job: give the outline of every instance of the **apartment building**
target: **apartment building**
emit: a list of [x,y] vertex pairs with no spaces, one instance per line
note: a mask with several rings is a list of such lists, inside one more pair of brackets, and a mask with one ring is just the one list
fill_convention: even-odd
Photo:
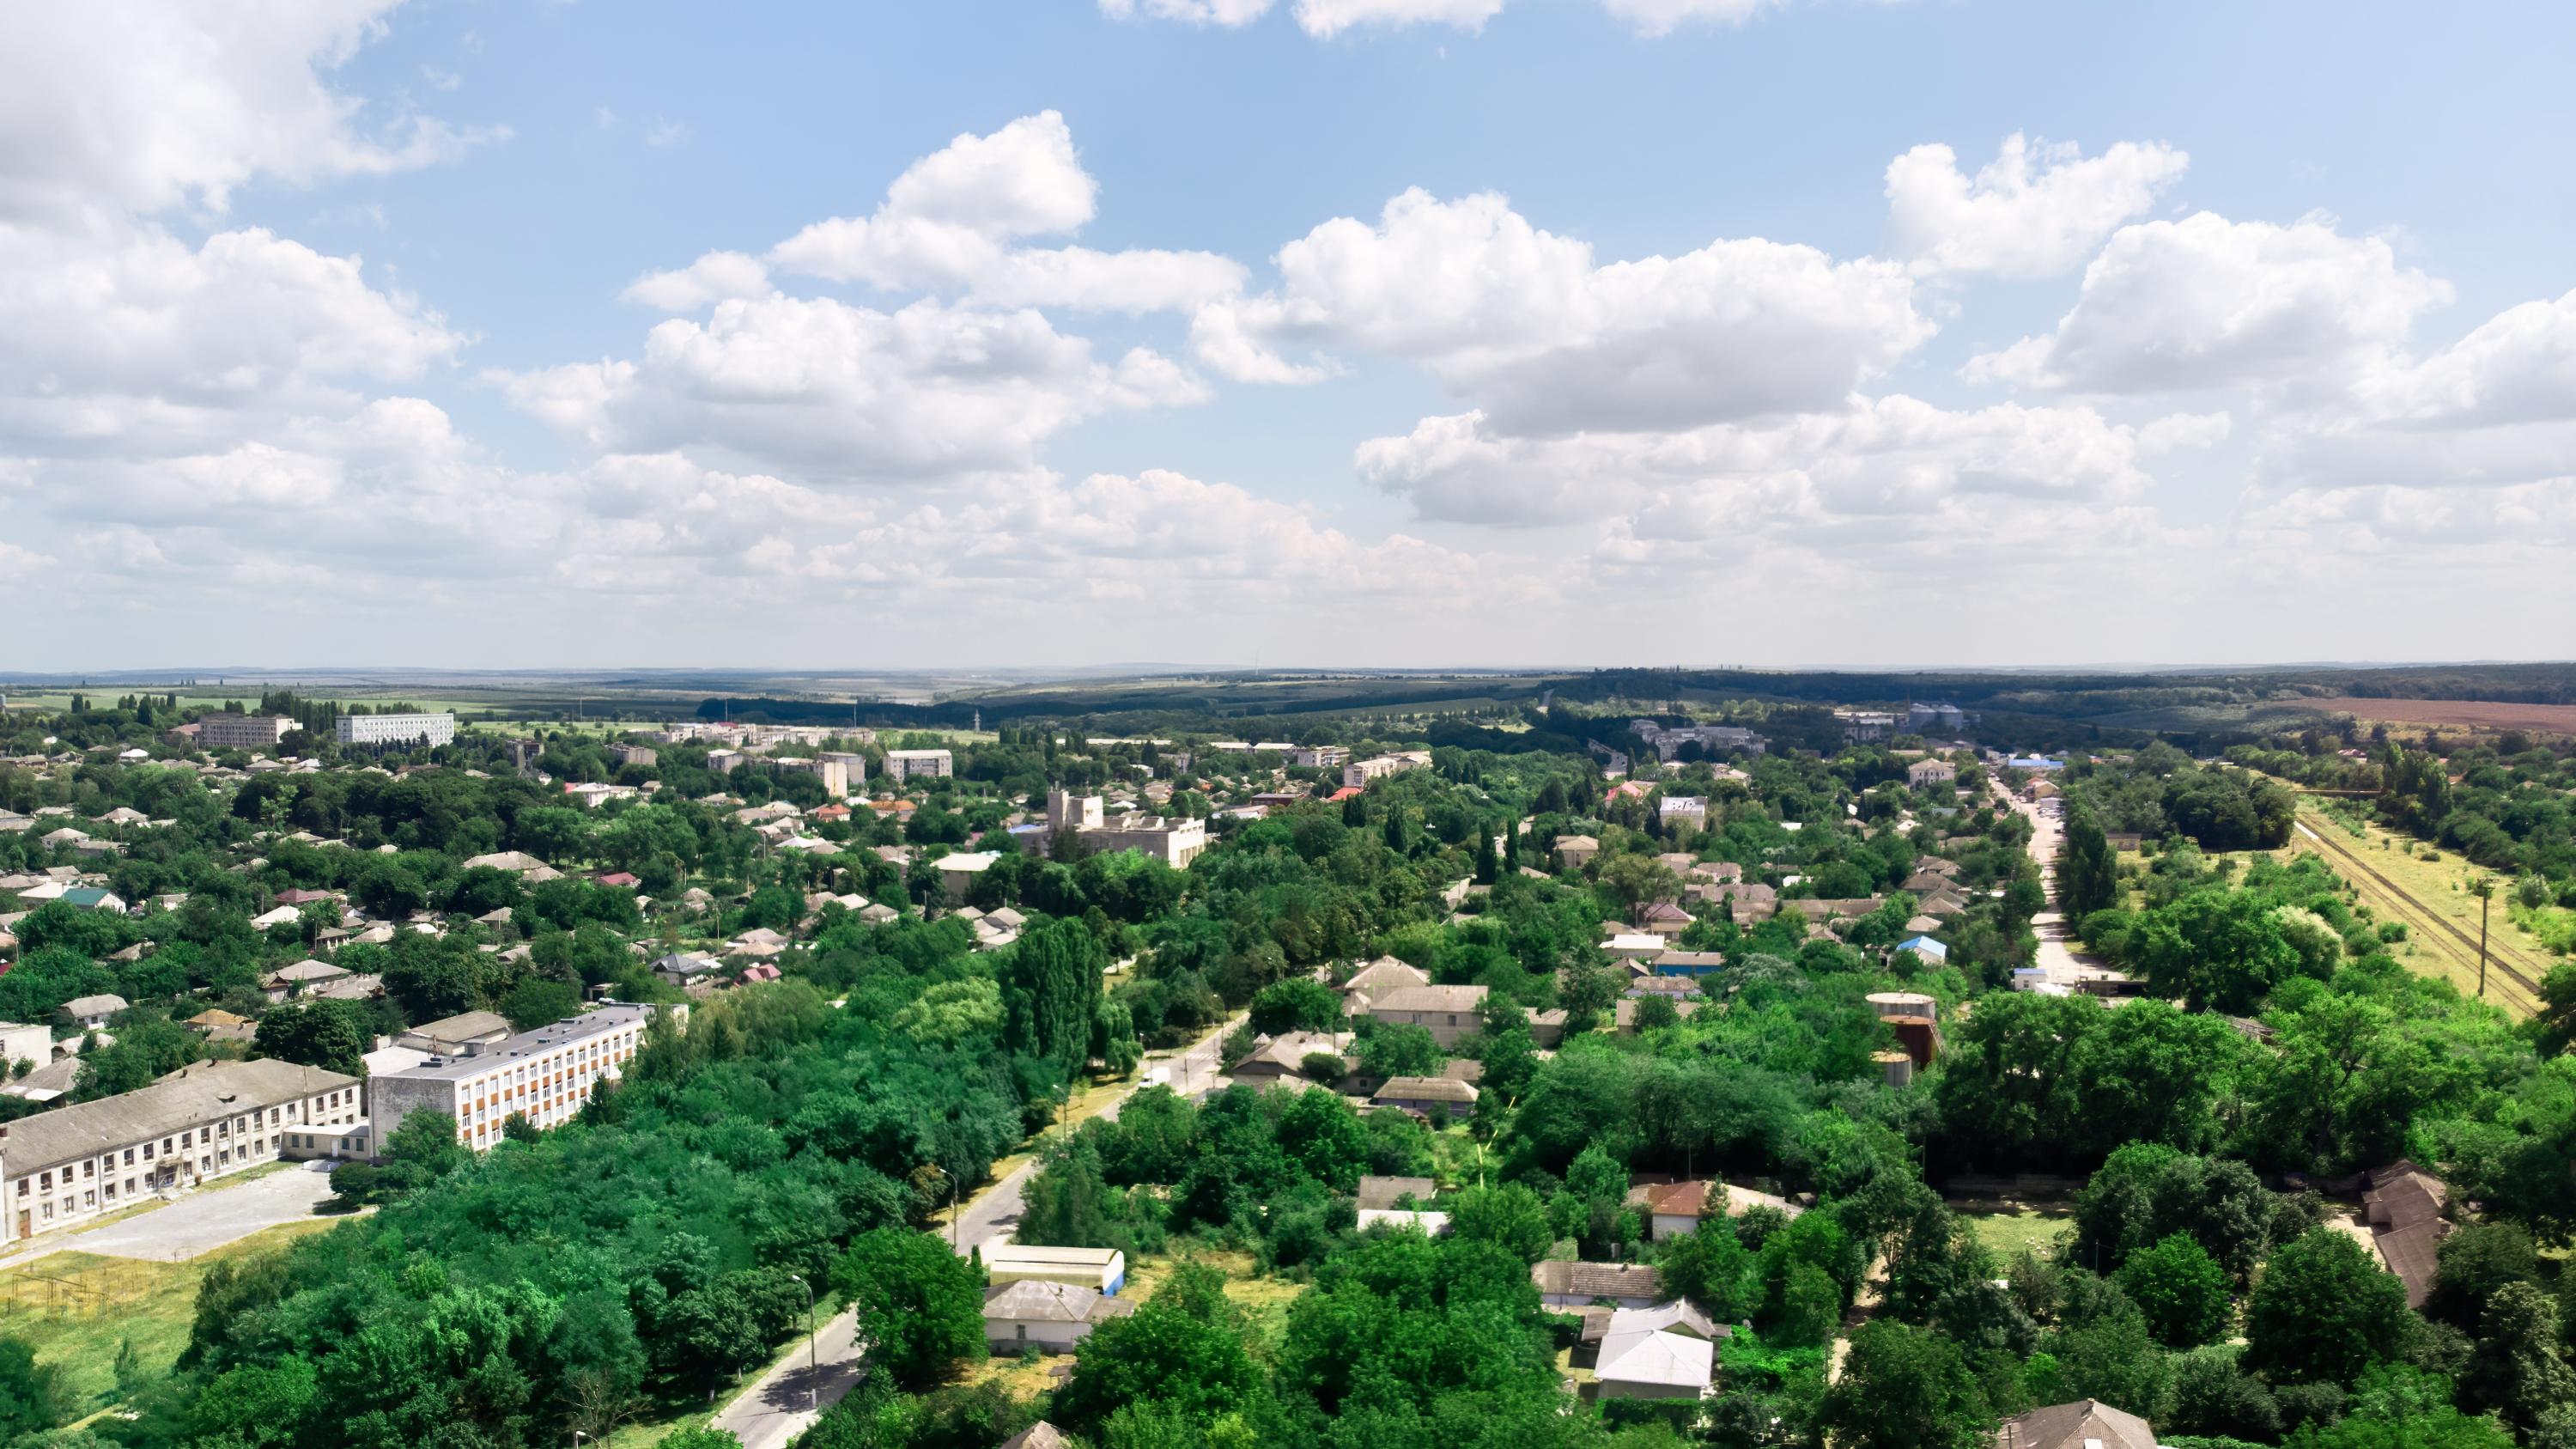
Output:
[[645,1029],[656,1008],[641,1004],[608,1003],[553,1025],[491,1041],[463,1043],[459,1054],[436,1056],[408,1069],[372,1075],[367,1086],[370,1117],[382,1135],[391,1135],[413,1112],[428,1111],[453,1118],[460,1143],[480,1152],[500,1142],[503,1123],[514,1114],[541,1128],[559,1125],[579,1111],[599,1079],[616,1079],[641,1046]]
[[342,715],[337,722],[336,738],[340,744],[374,745],[422,745],[434,747],[451,743],[457,731],[453,713],[407,713],[403,714]]
[[1406,751],[1347,763],[1343,767],[1343,783],[1345,787],[1365,787],[1374,780],[1412,769],[1428,767],[1433,760],[1429,751]]
[[1346,747],[1335,745],[1291,748],[1285,755],[1290,766],[1301,768],[1340,768],[1348,762],[1351,753]]
[[657,766],[658,752],[654,747],[622,743],[612,743],[606,748],[610,759],[618,765]]
[[891,781],[899,784],[918,779],[951,777],[954,773],[952,752],[947,749],[891,750],[886,752],[886,774]]
[[319,1128],[342,1128],[364,1123],[359,1079],[321,1069],[273,1060],[196,1063],[139,1090],[29,1116],[0,1127],[0,1196],[7,1204],[8,1241],[16,1241],[114,1211],[165,1189],[192,1185],[300,1153],[286,1139]]
[[197,742],[201,748],[274,749],[286,735],[297,727],[295,721],[287,717],[257,716],[226,713],[211,713],[198,720]]
[[812,758],[786,757],[774,758],[768,762],[773,771],[781,775],[795,773],[812,775],[820,781],[827,796],[842,799],[849,794],[852,781],[845,757],[823,756]]

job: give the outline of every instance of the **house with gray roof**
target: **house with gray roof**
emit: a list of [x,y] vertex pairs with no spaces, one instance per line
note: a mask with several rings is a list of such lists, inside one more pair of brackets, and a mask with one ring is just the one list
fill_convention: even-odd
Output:
[[164,1190],[192,1185],[296,1154],[287,1137],[313,1128],[357,1123],[362,1116],[358,1079],[284,1061],[198,1062],[139,1090],[24,1117],[0,1127],[0,1203],[6,1203],[7,1241],[17,1241],[107,1213]]
[[984,1307],[987,1340],[994,1354],[1011,1354],[1033,1345],[1043,1352],[1070,1353],[1102,1322],[1132,1314],[1138,1306],[1134,1300],[1107,1296],[1090,1287],[1038,1279],[1023,1279],[989,1290]]

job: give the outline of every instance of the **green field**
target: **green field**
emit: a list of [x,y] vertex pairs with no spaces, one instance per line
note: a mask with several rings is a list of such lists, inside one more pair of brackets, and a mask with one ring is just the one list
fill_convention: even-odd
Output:
[[[2323,856],[2379,920],[2405,922],[2409,938],[2391,949],[2409,968],[2450,981],[2467,994],[2477,990],[2480,901],[2466,889],[2471,880],[2489,874],[2454,853],[2394,835],[2374,825],[2333,817],[2311,803],[2303,803],[2290,849]],[[2506,972],[2538,982],[2552,960],[2542,939],[2519,922],[2503,897],[2511,882],[2498,881],[2498,898],[2490,903],[2486,927],[2490,959],[2488,999],[2522,1016],[2535,1009],[2534,993]]]
[[279,1248],[296,1237],[330,1229],[339,1219],[285,1223],[183,1263],[164,1263],[64,1251],[0,1273],[0,1333],[28,1342],[40,1362],[60,1369],[67,1398],[81,1414],[111,1405],[117,1398],[114,1365],[122,1349],[129,1344],[147,1381],[164,1378],[190,1340],[197,1288],[214,1264]]
[[1953,1206],[1958,1216],[1967,1223],[1980,1241],[2000,1259],[2008,1259],[2027,1249],[2043,1254],[2052,1251],[2059,1236],[2072,1231],[2073,1221],[2069,1210],[2061,1204],[2032,1205],[2011,1204],[1974,1210]]

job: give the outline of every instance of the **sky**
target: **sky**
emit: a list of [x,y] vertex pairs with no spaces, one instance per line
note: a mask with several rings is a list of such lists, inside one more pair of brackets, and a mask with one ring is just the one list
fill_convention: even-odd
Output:
[[2562,3],[2065,4],[2063,0],[1039,0],[722,7],[594,0],[95,0],[17,10],[0,73],[0,671],[276,666],[911,668],[1168,662],[1204,666],[1946,666],[2576,656],[2576,92],[2562,82],[2576,11]]

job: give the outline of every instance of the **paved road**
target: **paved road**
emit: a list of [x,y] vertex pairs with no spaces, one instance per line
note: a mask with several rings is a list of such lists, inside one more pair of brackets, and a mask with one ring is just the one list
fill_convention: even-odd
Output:
[[43,1239],[0,1260],[0,1267],[16,1265],[57,1252],[72,1251],[173,1263],[191,1259],[271,1227],[317,1217],[319,1203],[331,1196],[329,1174],[297,1165],[245,1181],[222,1183],[189,1192],[168,1204],[102,1226]]
[[[2052,974],[2102,968],[2101,962],[2071,946],[2068,928],[2062,914],[2052,906],[2032,917],[2032,926],[2039,943],[2034,964]],[[2034,828],[2027,849],[2042,871],[2044,885],[2051,902],[2056,898],[2057,861],[2063,846],[2063,820],[2041,813],[2035,806],[2015,800],[1997,789],[1997,797],[2028,820]]]
[[[1129,1095],[1139,1087],[1160,1081],[1184,1096],[1224,1085],[1219,1073],[1223,1037],[1235,1024],[1231,1019],[1180,1052],[1148,1058],[1133,1083],[1097,1115],[1113,1121]],[[1024,1188],[1038,1165],[1035,1156],[970,1200],[957,1220],[952,1237],[961,1256],[993,1238],[1011,1232],[1024,1212]]]
[[[713,1419],[713,1427],[734,1433],[748,1449],[780,1449],[859,1382],[863,1368],[853,1308],[821,1325],[811,1353],[802,1341]],[[1221,1042],[1234,1023],[1231,1019],[1179,1053],[1149,1055],[1135,1077],[1098,1114],[1113,1119],[1133,1091],[1160,1079],[1184,1095],[1219,1083]],[[1023,1191],[1037,1164],[1034,1157],[966,1201],[954,1237],[962,1254],[1015,1226],[1024,1210]]]

